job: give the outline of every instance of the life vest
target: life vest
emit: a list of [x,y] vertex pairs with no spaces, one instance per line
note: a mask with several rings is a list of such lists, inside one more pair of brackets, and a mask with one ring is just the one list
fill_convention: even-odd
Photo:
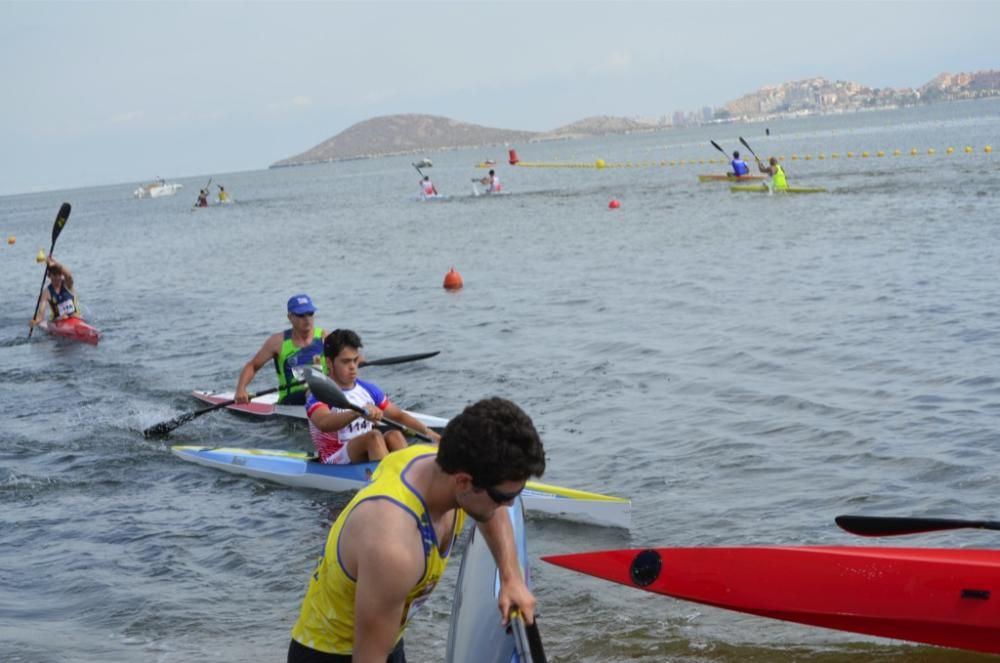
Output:
[[776,164],[774,174],[772,175],[771,182],[773,188],[777,190],[783,190],[788,188],[788,186],[785,174],[780,164]]
[[48,284],[50,312],[52,320],[56,320],[70,317],[79,314],[78,302],[74,293],[69,290],[64,284],[58,293],[55,290],[51,283]]
[[292,329],[286,330],[283,336],[283,341],[278,355],[274,360],[275,369],[278,375],[279,385],[279,403],[293,393],[306,391],[307,386],[302,384],[289,387],[288,385],[298,380],[291,370],[297,367],[311,365],[323,369],[323,329],[316,327],[314,331],[313,339],[310,344],[302,348],[296,346],[292,340]]
[[731,162],[731,167],[732,165],[734,175],[739,176],[745,175],[749,174],[749,168],[745,161],[741,159],[733,159]]
[[488,193],[498,193],[501,191],[501,187],[500,180],[498,176],[494,175],[488,188]]
[[447,540],[439,542],[422,497],[404,477],[418,459],[435,457],[437,448],[427,445],[412,445],[383,457],[372,477],[372,483],[358,492],[340,514],[331,529],[321,558],[310,580],[300,614],[292,630],[292,638],[304,646],[320,652],[349,655],[354,651],[355,593],[358,580],[348,574],[341,562],[339,545],[341,532],[352,511],[361,503],[368,500],[386,500],[412,515],[415,527],[421,534],[425,564],[423,575],[406,597],[396,639],[398,644],[410,619],[430,595],[444,572],[467,514],[461,509],[456,507],[453,527]]
[[421,182],[424,195],[430,196],[435,194],[434,187],[433,183],[429,180],[425,180]]

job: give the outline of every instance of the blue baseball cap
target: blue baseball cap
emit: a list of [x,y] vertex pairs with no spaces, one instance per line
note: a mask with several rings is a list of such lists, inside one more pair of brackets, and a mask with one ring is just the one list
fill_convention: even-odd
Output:
[[292,297],[288,300],[287,307],[288,313],[300,315],[307,313],[314,313],[316,309],[310,297],[305,294],[300,294]]

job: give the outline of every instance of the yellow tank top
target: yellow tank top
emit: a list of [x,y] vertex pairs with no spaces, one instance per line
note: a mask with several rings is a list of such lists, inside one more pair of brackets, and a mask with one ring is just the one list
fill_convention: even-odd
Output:
[[775,166],[775,172],[772,178],[772,185],[774,189],[781,190],[788,188],[786,177],[782,167],[778,163]]
[[428,598],[444,571],[457,538],[463,527],[466,513],[457,508],[453,532],[442,553],[434,528],[421,497],[416,494],[406,481],[406,475],[414,460],[436,454],[436,448],[428,445],[413,445],[408,448],[391,453],[382,460],[373,475],[371,484],[359,491],[341,513],[331,528],[324,551],[311,578],[299,617],[292,630],[292,638],[304,646],[324,653],[351,654],[353,650],[355,596],[356,582],[345,570],[339,560],[339,535],[349,515],[363,501],[376,498],[389,498],[401,508],[412,514],[424,544],[425,570],[421,579],[410,591],[405,602],[396,642],[400,640],[409,620]]

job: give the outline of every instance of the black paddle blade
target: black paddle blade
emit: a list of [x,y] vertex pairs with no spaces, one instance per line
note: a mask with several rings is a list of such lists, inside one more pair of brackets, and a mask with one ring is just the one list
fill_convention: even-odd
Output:
[[886,517],[842,515],[835,518],[837,525],[848,532],[864,536],[894,536],[963,528],[972,528],[996,530],[1000,530],[1000,522],[936,518]]
[[400,356],[390,357],[368,361],[362,361],[359,365],[360,367],[369,366],[380,366],[404,363],[416,361],[433,357],[441,353],[439,350],[432,352],[422,353]]
[[52,235],[52,241],[53,247],[60,233],[67,222],[71,212],[71,204],[65,201],[61,206],[53,226]]
[[515,644],[515,650],[521,663],[547,663],[546,657],[537,624],[537,616],[535,622],[530,625],[526,624],[519,612],[515,612],[511,616],[509,623],[508,630],[513,636]]
[[710,140],[710,142],[714,147],[725,155],[728,156],[724,149],[719,146],[714,140]]
[[190,421],[198,416],[199,412],[190,412],[171,420],[159,423],[143,431],[144,437],[151,438],[167,436],[171,432],[180,426]]
[[310,367],[303,371],[303,376],[313,394],[327,405],[343,409],[348,409],[363,413],[363,409],[349,401],[338,386],[328,377],[321,372]]

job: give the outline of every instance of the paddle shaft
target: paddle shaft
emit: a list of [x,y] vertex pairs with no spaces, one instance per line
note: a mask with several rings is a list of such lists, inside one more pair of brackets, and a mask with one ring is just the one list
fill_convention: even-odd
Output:
[[[143,431],[144,436],[148,437],[165,435],[180,426],[207,413],[236,404],[236,399],[230,399],[193,412],[187,413],[171,420],[157,424]],[[437,355],[441,351],[427,352],[360,362],[359,366],[379,366],[410,362],[432,357]],[[278,391],[283,387],[274,387],[250,395],[251,399]],[[289,388],[305,383],[302,381],[294,381],[284,388]]]
[[[58,213],[53,226],[51,244],[48,256],[51,257],[57,239],[69,217],[71,210],[71,205],[63,202]],[[32,321],[37,315],[38,309],[44,290],[46,280],[48,276],[49,268],[47,261],[46,262],[45,270],[32,316]],[[29,327],[28,339],[30,339],[33,333],[34,325]]]
[[530,625],[525,622],[519,612],[515,611],[510,617],[510,627],[515,643],[515,650],[521,663],[547,663],[546,657],[537,624],[537,619]]
[[757,161],[760,161],[759,157],[756,154],[743,137],[739,137],[740,142],[747,148]]
[[854,534],[865,536],[894,536],[963,528],[972,528],[994,530],[1000,530],[1000,522],[994,521],[933,518],[887,517],[842,515],[836,517],[835,522],[843,529]]

